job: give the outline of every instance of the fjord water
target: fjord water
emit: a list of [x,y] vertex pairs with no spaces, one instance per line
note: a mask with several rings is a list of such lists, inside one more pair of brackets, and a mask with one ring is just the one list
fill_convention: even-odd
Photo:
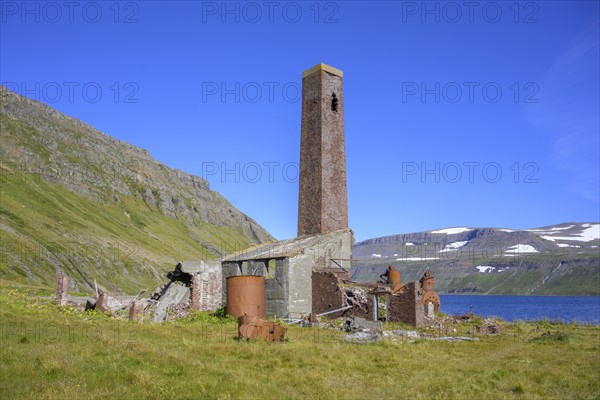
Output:
[[471,305],[473,312],[477,315],[485,317],[496,316],[508,321],[523,320],[537,320],[546,319],[553,320],[558,319],[564,322],[590,323],[600,326],[600,296],[521,296],[499,295],[440,295],[441,301],[440,312],[453,315],[460,315],[469,312]]

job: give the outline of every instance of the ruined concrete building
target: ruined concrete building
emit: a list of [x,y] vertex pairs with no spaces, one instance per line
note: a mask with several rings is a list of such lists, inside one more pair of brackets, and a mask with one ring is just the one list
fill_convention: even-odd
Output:
[[[298,218],[298,238],[260,245],[226,256],[220,261],[185,261],[178,263],[174,270],[168,274],[169,281],[157,289],[149,299],[116,299],[101,291],[95,304],[96,308],[108,311],[130,306],[130,319],[137,319],[149,312],[155,322],[162,322],[170,316],[184,315],[190,310],[215,311],[228,299],[227,310],[240,319],[240,337],[263,337],[267,340],[281,340],[286,329],[261,318],[268,317],[280,317],[293,319],[353,316],[376,321],[381,319],[421,326],[438,311],[440,300],[434,289],[434,279],[427,271],[420,281],[401,283],[400,273],[390,266],[382,282],[362,283],[351,282],[349,272],[352,258],[353,232],[348,226],[344,121],[343,72],[326,64],[319,64],[302,74],[302,113]],[[61,305],[66,304],[68,279],[60,270],[57,274],[56,302]],[[244,282],[253,282],[261,286],[249,290],[243,289]],[[239,291],[230,290],[232,296],[227,296],[228,282]],[[250,330],[259,325],[263,328],[257,331]]]
[[190,291],[190,308],[193,310],[208,311],[212,311],[220,307],[221,303],[220,297],[222,292],[222,287],[221,282],[222,272],[218,261],[183,261],[178,263],[174,271],[168,274],[168,278],[173,281],[182,281]]
[[158,288],[152,296],[150,308],[153,315],[153,322],[163,322],[170,313],[175,313],[187,310],[214,311],[221,307],[222,301],[222,273],[220,263],[216,261],[180,261],[173,270],[167,274],[169,281],[164,285]]
[[[265,277],[265,304],[267,316],[295,318],[325,316],[332,318],[353,315],[377,320],[382,317],[392,321],[402,321],[416,326],[422,325],[433,301],[439,308],[439,299],[431,286],[427,304],[423,300],[424,291],[421,283],[415,281],[401,286],[399,275],[397,281],[392,284],[385,283],[359,284],[350,281],[349,272],[354,234],[348,227],[344,119],[343,72],[326,64],[319,64],[302,74],[302,111],[298,221],[298,238],[258,246],[227,256],[222,260],[223,274],[223,288],[228,277],[246,275],[257,275]],[[379,304],[382,298],[386,298],[386,305]]]
[[222,262],[223,270],[223,288],[228,277],[239,275],[259,275],[265,277],[266,315],[271,316],[298,318],[306,317],[313,312],[312,291],[313,272],[318,269],[339,269],[343,264],[349,265],[353,240],[352,231],[345,229],[322,234],[306,236],[258,246],[225,257]]
[[313,290],[312,283],[314,270],[350,268],[351,251],[354,240],[352,231],[348,227],[344,125],[343,72],[322,63],[302,73],[302,115],[298,217],[298,238],[258,246],[225,257],[222,263],[224,283],[229,276],[250,274],[265,276],[266,309],[267,315],[295,318],[301,318],[317,311],[313,306]]
[[[384,282],[367,284],[351,283],[349,272],[352,255],[353,233],[348,224],[344,122],[343,72],[326,64],[319,64],[302,74],[302,114],[298,216],[298,238],[260,245],[223,257],[219,268],[208,268],[206,264],[181,263],[169,276],[170,280],[183,282],[187,290],[174,287],[178,298],[190,297],[192,308],[200,310],[215,310],[226,298],[227,277],[252,275],[264,277],[264,311],[267,317],[297,318],[326,316],[332,318],[352,315],[375,320],[383,318],[418,326],[423,325],[427,317],[432,317],[439,306],[439,298],[433,288],[433,278],[426,274],[420,282],[401,283],[399,273],[391,269]],[[235,299],[237,308],[245,299]]]

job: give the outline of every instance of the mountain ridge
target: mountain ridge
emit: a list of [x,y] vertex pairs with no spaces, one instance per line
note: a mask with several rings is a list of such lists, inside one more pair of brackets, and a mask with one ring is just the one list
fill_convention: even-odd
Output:
[[[162,272],[181,259],[216,258],[249,245],[274,240],[272,236],[254,220],[237,209],[219,193],[211,190],[206,180],[160,163],[145,149],[117,139],[81,121],[61,113],[47,105],[21,96],[0,85],[0,130],[2,145],[0,149],[0,181],[2,185],[0,200],[0,233],[2,237],[2,257],[0,261],[0,279],[26,279],[51,286],[55,267],[72,272],[75,290],[89,291],[92,279],[97,279],[115,292],[143,290],[162,279]],[[101,268],[85,258],[91,253],[100,261]],[[116,271],[131,276],[111,277],[109,271]],[[134,262],[140,269],[132,268],[129,262]],[[122,260],[124,251],[130,259]]]
[[436,277],[438,290],[443,293],[530,294],[571,294],[600,295],[600,222],[566,222],[558,224],[522,230],[502,228],[476,227],[457,227],[393,235],[369,239],[356,243],[353,250],[352,278],[359,281],[375,281],[389,264],[397,266],[409,280],[414,280],[428,268]]

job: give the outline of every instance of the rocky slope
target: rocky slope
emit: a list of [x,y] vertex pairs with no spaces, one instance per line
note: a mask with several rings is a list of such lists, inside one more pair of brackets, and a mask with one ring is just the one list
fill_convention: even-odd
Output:
[[564,223],[558,225],[526,230],[516,230],[500,228],[477,228],[463,227],[389,236],[371,239],[355,244],[353,252],[354,261],[352,270],[353,278],[360,281],[374,281],[389,264],[399,267],[403,281],[416,280],[428,267],[436,277],[436,285],[441,292],[460,293],[600,295],[600,223]]
[[272,240],[272,236],[253,220],[235,208],[217,192],[211,191],[207,182],[201,178],[168,167],[154,160],[147,151],[115,139],[82,122],[61,113],[43,104],[20,96],[0,86],[0,229],[2,249],[0,264],[0,277],[4,279],[32,281],[52,285],[55,267],[63,268],[75,281],[75,290],[89,291],[94,279],[113,290],[131,292],[148,288],[163,278],[162,274],[181,259],[215,258],[248,245]]

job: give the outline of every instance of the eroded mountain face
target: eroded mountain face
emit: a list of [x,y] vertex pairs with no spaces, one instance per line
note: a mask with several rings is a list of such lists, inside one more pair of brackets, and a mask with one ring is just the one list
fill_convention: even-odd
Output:
[[115,290],[134,291],[162,280],[162,274],[182,259],[214,258],[249,245],[272,240],[272,236],[252,219],[235,208],[220,194],[210,190],[208,182],[201,178],[166,166],[153,159],[147,151],[111,137],[78,120],[67,116],[41,103],[27,99],[0,86],[0,154],[2,177],[2,197],[0,225],[3,245],[0,274],[3,278],[51,283],[55,267],[65,269],[72,277],[79,290],[87,291],[93,278]]
[[390,265],[396,266],[408,280],[414,280],[428,268],[436,277],[440,291],[452,293],[556,294],[575,294],[598,295],[600,290],[597,285],[600,275],[600,223],[566,223],[540,228],[521,230],[498,228],[477,228],[463,227],[389,236],[365,240],[354,245],[352,275],[355,280],[368,281],[375,279]]

